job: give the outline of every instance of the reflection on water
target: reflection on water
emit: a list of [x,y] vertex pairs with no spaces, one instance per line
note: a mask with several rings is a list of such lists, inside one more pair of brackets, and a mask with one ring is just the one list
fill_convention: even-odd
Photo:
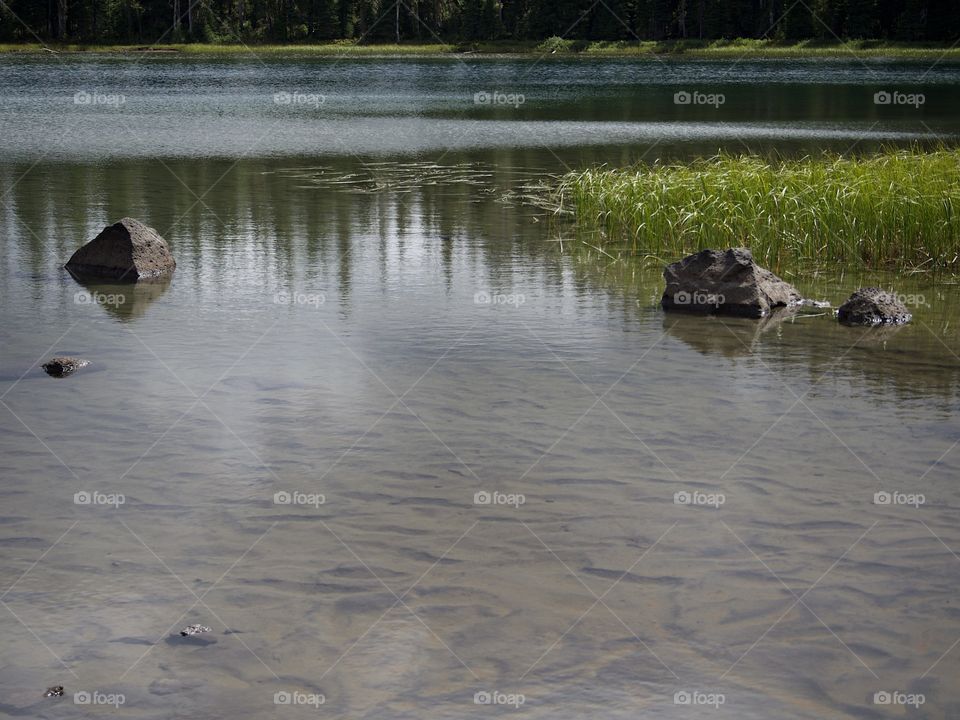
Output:
[[[146,57],[106,57],[93,54],[60,58],[0,58],[0,89],[4,98],[0,150],[6,158],[30,161],[41,156],[85,161],[119,157],[161,157],[336,156],[352,158],[549,147],[575,153],[588,146],[610,163],[638,157],[655,145],[682,154],[714,153],[720,147],[798,153],[830,148],[839,151],[910,142],[954,142],[960,132],[960,101],[953,89],[960,78],[960,63],[901,63],[850,60],[714,62],[645,60],[559,61],[551,58],[512,60],[441,58],[398,61],[319,58],[273,61]],[[876,92],[908,91],[925,97],[922,105],[876,104]],[[676,102],[677,93],[723,96],[723,103],[704,104]]]
[[[5,654],[0,673],[0,714],[16,717],[86,717],[90,709],[70,702],[76,690],[124,693],[123,714],[136,718],[239,717],[463,718],[485,713],[543,718],[805,718],[886,716],[872,700],[878,690],[924,693],[917,717],[956,717],[957,621],[957,407],[960,391],[959,285],[947,278],[875,274],[854,269],[787,275],[805,295],[838,305],[858,285],[881,284],[915,296],[914,324],[892,331],[840,327],[828,314],[808,313],[762,320],[662,315],[660,269],[576,261],[557,249],[554,225],[523,198],[546,175],[564,169],[548,150],[516,149],[385,162],[368,159],[108,160],[98,163],[7,162],[0,167],[2,251],[0,257],[0,546]],[[109,222],[129,214],[159,229],[179,262],[169,283],[136,287],[77,283],[61,266],[68,256]],[[55,353],[83,357],[92,365],[62,381],[48,379],[35,363]],[[719,709],[673,703],[682,690],[725,694]],[[475,705],[475,692],[523,693],[523,707]],[[276,705],[283,692],[326,701],[321,707]],[[600,159],[599,149],[558,155],[571,166]],[[879,491],[924,497],[923,504],[875,501]],[[182,641],[177,631],[194,622],[213,632]],[[68,689],[62,703],[40,695],[55,683]],[[723,504],[685,504],[685,498],[720,496]]]
[[[955,348],[957,339],[952,332],[935,330],[928,319],[919,327],[891,326],[866,329],[841,326],[832,319],[832,314],[777,314],[759,321],[748,323],[729,318],[672,315],[664,317],[663,325],[665,332],[706,356],[717,356],[731,361],[738,357],[753,358],[760,362],[806,366],[811,382],[828,371],[842,372],[848,380],[879,397],[939,397],[948,401],[955,399],[960,379],[960,364],[950,347]],[[947,341],[942,345],[935,338],[932,345],[926,341],[931,335]],[[942,323],[945,327],[949,321],[944,318]]]
[[112,316],[121,321],[131,321],[142,317],[152,303],[162,296],[169,286],[171,279],[167,277],[143,279],[134,283],[108,283],[98,280],[72,275],[79,288],[73,298],[74,304],[88,304],[100,307]]

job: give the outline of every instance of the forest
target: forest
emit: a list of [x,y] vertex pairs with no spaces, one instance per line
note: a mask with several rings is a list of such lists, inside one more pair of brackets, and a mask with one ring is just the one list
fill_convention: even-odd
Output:
[[867,39],[940,43],[960,37],[959,0],[0,0],[0,42],[114,43],[195,42],[294,43],[342,40],[367,43],[523,40],[538,41],[556,36],[571,40],[704,40],[758,38],[788,41],[802,39]]

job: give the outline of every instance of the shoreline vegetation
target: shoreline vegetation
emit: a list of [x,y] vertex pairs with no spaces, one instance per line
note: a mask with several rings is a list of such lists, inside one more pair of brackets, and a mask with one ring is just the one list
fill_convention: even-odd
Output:
[[112,44],[0,43],[0,53],[45,54],[53,53],[72,54],[92,53],[177,55],[182,56],[379,56],[510,55],[540,57],[547,55],[565,57],[679,57],[724,60],[776,58],[887,58],[905,60],[960,60],[960,47],[956,43],[875,41],[865,40],[834,42],[811,40],[794,42],[748,39],[704,41],[578,41],[550,38],[542,42],[500,41],[460,43],[392,43],[359,44],[350,40],[309,44],[241,44],[177,43],[148,45]]
[[770,161],[754,155],[721,155],[688,163],[640,166],[627,169],[594,169],[563,175],[552,198],[555,214],[572,218],[580,245],[613,260],[679,258],[706,248],[748,247],[759,264],[774,268],[841,264],[878,270],[925,271],[960,269],[960,150],[942,148],[932,151],[893,149],[861,157],[829,155]]

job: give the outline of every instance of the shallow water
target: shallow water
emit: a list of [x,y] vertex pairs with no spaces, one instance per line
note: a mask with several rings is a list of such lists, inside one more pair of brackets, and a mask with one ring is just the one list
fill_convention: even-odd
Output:
[[[849,329],[818,313],[766,322],[662,315],[659,272],[580,263],[558,250],[556,225],[523,199],[563,167],[635,158],[650,147],[605,126],[660,121],[667,111],[607,102],[644,91],[637,65],[611,60],[573,68],[544,62],[529,71],[531,100],[494,149],[462,150],[484,110],[451,110],[449,97],[402,110],[375,94],[418,97],[417,88],[457,87],[457,62],[341,62],[334,76],[343,88],[380,77],[348,125],[364,143],[346,156],[324,141],[297,152],[291,126],[238,161],[243,131],[235,118],[197,132],[213,105],[180,86],[181,67],[167,60],[70,62],[5,60],[0,273],[0,555],[2,563],[0,714],[13,717],[82,717],[109,709],[75,705],[73,692],[123,693],[123,714],[138,718],[209,717],[464,718],[489,714],[549,717],[886,718],[903,710],[874,703],[876,691],[924,694],[915,717],[948,718],[958,715],[960,532],[956,527],[960,287],[950,277],[874,275],[853,267],[789,276],[806,295],[838,304],[857,286],[880,283],[912,297],[915,323],[892,330]],[[832,148],[836,132],[857,132],[873,110],[792,114],[776,103],[790,93],[830,96],[873,87],[848,65],[747,63],[729,80],[779,108],[761,119],[817,128],[805,147],[773,135],[769,149]],[[52,106],[24,114],[23,88],[53,83],[66,92],[94,69],[142,88],[170,85],[155,102],[157,132],[128,138],[97,110],[93,141],[60,138]],[[73,249],[124,214],[139,217],[166,236],[180,264],[171,282],[136,286],[79,285],[60,268]],[[198,63],[189,82],[232,99],[320,65],[305,63]],[[927,78],[928,105],[875,128],[905,134],[956,129],[956,67],[938,66]],[[599,129],[596,144],[566,148],[565,124],[534,142],[521,124],[565,120],[567,125]],[[56,352],[88,358],[92,366],[62,381],[46,377],[36,363]],[[691,143],[663,139],[650,158],[713,151],[689,126]],[[394,147],[395,113],[423,142],[422,153]],[[916,66],[872,64],[890,84],[919,77]],[[676,692],[722,693],[719,708],[675,703]],[[523,694],[523,706],[475,704],[475,692]],[[721,71],[717,64],[675,63],[672,70],[696,81]],[[875,504],[877,491],[924,495],[921,506]],[[479,61],[486,85],[526,64]],[[125,495],[122,506],[76,504],[77,492]],[[724,497],[719,507],[676,504],[675,495],[696,492]],[[524,504],[477,504],[479,492],[524,496]],[[277,492],[298,492],[316,504],[277,504]],[[213,632],[183,640],[176,631],[194,622]],[[174,152],[162,128],[184,117]],[[226,158],[187,157],[213,141]],[[63,700],[40,697],[55,683],[67,686]],[[297,693],[297,706],[276,705],[277,692]]]

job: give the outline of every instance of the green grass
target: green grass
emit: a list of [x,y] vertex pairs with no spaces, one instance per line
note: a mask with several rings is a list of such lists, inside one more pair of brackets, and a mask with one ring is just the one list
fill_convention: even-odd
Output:
[[442,44],[406,45],[387,44],[381,45],[359,45],[352,43],[298,44],[280,45],[185,43],[142,45],[71,44],[67,45],[50,44],[46,47],[34,43],[30,44],[0,44],[0,53],[46,53],[50,50],[59,53],[101,53],[134,54],[144,53],[175,54],[190,56],[268,56],[301,55],[337,56],[345,54],[361,56],[384,55],[429,55],[453,52],[455,46]]
[[524,41],[498,41],[472,43],[394,44],[356,44],[352,40],[309,44],[218,44],[200,43],[140,44],[75,44],[43,46],[37,43],[0,44],[0,53],[34,53],[52,51],[63,53],[97,52],[108,53],[166,52],[187,55],[248,55],[252,52],[267,56],[302,55],[331,56],[347,55],[370,56],[438,55],[463,53],[531,55],[537,57],[545,55],[591,57],[669,56],[725,60],[744,58],[888,57],[909,60],[960,59],[960,47],[931,43],[900,43],[864,40],[843,42],[805,41],[786,43],[776,41],[744,39],[708,41],[633,42],[621,41],[581,41],[551,38],[542,42]]
[[750,247],[757,261],[771,267],[836,264],[874,268],[955,269],[960,265],[960,151],[943,149],[937,151],[893,150],[859,158],[824,156],[772,162],[755,156],[725,155],[684,164],[652,165],[620,170],[595,169],[563,176],[559,184],[557,206],[574,214],[581,239],[609,257],[676,258],[704,248]]
[[648,41],[637,42],[617,41],[598,41],[587,43],[569,42],[553,38],[540,45],[546,48],[592,56],[655,55],[681,56],[706,59],[781,58],[856,57],[860,58],[881,57],[904,59],[960,59],[960,48],[944,43],[903,43],[869,40],[848,41],[844,42],[813,40],[789,42],[753,39],[718,40],[710,41],[687,40],[662,42]]

